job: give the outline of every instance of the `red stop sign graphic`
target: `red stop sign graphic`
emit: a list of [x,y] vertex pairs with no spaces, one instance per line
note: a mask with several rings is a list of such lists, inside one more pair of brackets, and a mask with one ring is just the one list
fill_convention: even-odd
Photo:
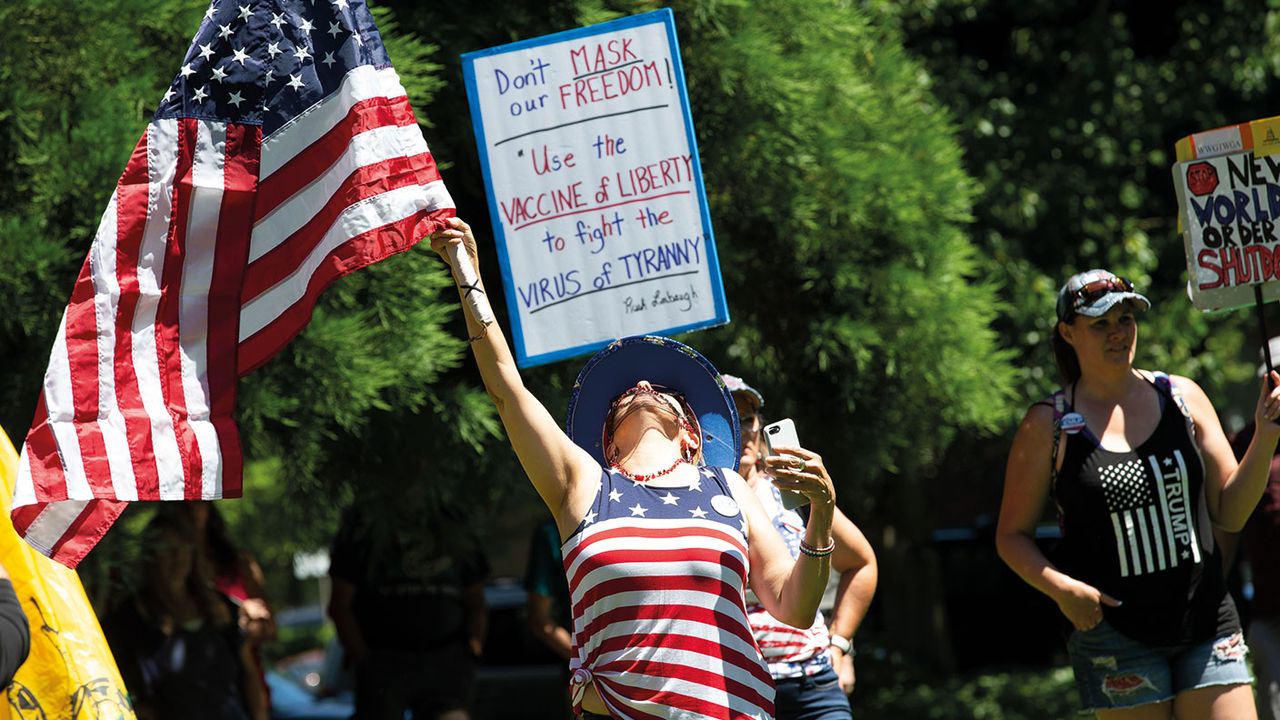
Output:
[[1219,181],[1217,172],[1213,165],[1207,162],[1197,162],[1188,166],[1186,171],[1187,183],[1189,189],[1194,195],[1199,196],[1210,194],[1217,188]]

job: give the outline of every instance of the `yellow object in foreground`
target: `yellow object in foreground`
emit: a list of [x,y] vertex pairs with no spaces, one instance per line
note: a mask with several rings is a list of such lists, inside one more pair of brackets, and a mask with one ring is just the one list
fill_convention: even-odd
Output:
[[31,627],[31,651],[4,695],[6,701],[0,709],[0,717],[28,720],[112,720],[134,718],[121,677],[76,572],[34,551],[15,532],[9,518],[19,458],[7,435],[0,427],[0,561],[8,571]]

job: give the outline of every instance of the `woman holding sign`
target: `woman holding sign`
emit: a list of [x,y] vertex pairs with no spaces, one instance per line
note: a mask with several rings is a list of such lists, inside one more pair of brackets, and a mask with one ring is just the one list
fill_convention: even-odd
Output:
[[[565,433],[523,384],[498,324],[482,325],[467,312],[467,324],[476,361],[521,464],[557,522],[572,601],[574,657],[571,661],[574,706],[587,717],[642,718],[707,717],[741,719],[773,716],[774,688],[745,614],[745,588],[748,584],[774,617],[797,627],[811,624],[828,578],[835,491],[828,477],[808,465],[778,471],[786,486],[809,497],[813,507],[799,559],[793,560],[751,490],[733,468],[738,460],[736,416],[730,397],[714,368],[691,348],[661,337],[621,339],[591,358],[576,380]],[[469,226],[457,219],[433,239],[433,248],[446,257],[463,243],[473,264],[476,252]]]
[[[1220,548],[1214,543],[1213,526],[1238,532],[1266,486],[1271,455],[1280,436],[1280,391],[1263,380],[1254,416],[1260,429],[1238,465],[1211,402],[1192,379],[1133,368],[1138,314],[1151,305],[1128,281],[1102,269],[1073,275],[1059,292],[1053,346],[1065,387],[1029,409],[1016,435],[1009,456],[997,534],[999,555],[1027,582],[1053,599],[1074,628],[1067,645],[1082,700],[1099,718],[1236,720],[1256,717],[1239,618],[1223,578]],[[1063,538],[1052,562],[1034,542],[1035,528],[1051,491],[1058,507]]]

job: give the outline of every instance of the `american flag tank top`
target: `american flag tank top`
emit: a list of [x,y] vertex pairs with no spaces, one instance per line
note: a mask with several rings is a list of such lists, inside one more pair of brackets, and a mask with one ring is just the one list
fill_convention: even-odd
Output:
[[572,601],[574,650],[572,687],[575,707],[579,707],[587,682],[593,682],[613,718],[629,720],[667,719],[766,720],[774,715],[774,686],[748,622],[744,598],[749,566],[744,519],[720,469],[703,468],[691,484],[683,487],[650,487],[609,471],[603,472],[596,500],[562,550]]

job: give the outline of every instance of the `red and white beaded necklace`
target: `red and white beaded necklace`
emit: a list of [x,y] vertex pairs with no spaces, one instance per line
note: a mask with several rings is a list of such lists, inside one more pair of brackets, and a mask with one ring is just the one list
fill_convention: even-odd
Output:
[[633,474],[622,467],[620,463],[616,462],[612,463],[610,467],[617,472],[632,481],[638,483],[645,483],[669,474],[682,464],[687,464],[687,460],[683,458],[677,458],[673,464],[666,468],[651,474]]

